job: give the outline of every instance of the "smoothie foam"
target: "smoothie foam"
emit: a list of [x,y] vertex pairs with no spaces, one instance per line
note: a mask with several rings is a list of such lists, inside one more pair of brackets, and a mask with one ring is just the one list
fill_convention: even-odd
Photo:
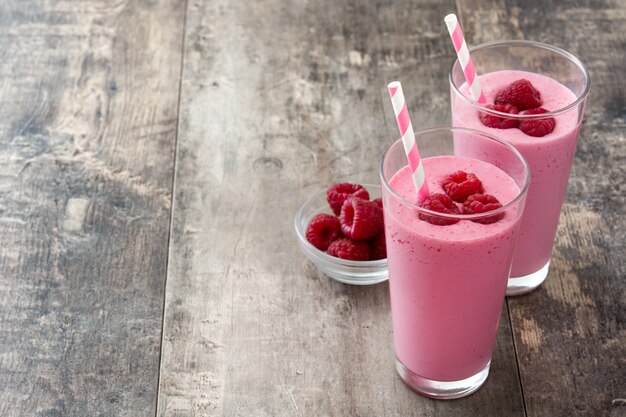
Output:
[[[390,288],[396,355],[405,367],[422,377],[439,381],[453,381],[467,378],[481,371],[490,360],[495,339],[507,282],[518,220],[517,204],[506,210],[504,218],[495,223],[485,225],[465,220],[449,226],[439,226],[420,220],[415,209],[391,197],[386,197],[384,202]],[[430,193],[443,193],[441,183],[444,177],[457,170],[475,173],[481,179],[486,193],[493,195],[504,205],[513,200],[521,191],[511,177],[495,166],[472,158],[449,156],[439,156],[423,159]],[[406,200],[414,203],[417,199],[408,166],[397,171],[389,183],[392,189]]]
[[[543,137],[528,136],[519,129],[496,129],[485,126],[480,122],[476,109],[460,99],[454,101],[452,112],[453,126],[476,129],[506,140],[518,150],[528,162],[531,173],[531,182],[527,198],[511,273],[512,277],[525,276],[538,270],[549,261],[558,223],[560,211],[566,189],[580,127],[577,108],[555,117],[556,125],[553,132]],[[540,93],[543,101],[542,107],[551,111],[561,109],[577,100],[572,91],[554,79],[534,73],[523,71],[504,70],[484,74],[479,77],[481,87],[489,103],[493,103],[496,94],[515,80],[528,79]],[[459,89],[464,96],[470,97],[467,84],[463,84]]]

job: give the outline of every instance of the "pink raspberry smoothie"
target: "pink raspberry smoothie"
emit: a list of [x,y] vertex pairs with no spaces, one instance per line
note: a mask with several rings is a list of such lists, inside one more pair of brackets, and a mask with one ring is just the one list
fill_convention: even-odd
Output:
[[[412,372],[422,377],[438,381],[457,381],[477,374],[490,362],[506,288],[519,218],[517,205],[512,205],[501,220],[487,225],[465,220],[452,225],[438,226],[419,219],[415,209],[386,193],[384,203],[385,227],[395,348],[398,360]],[[493,195],[504,205],[515,199],[521,190],[512,178],[496,166],[476,159],[456,156],[437,156],[423,159],[430,193],[444,193],[441,184],[444,177],[458,170],[476,174],[483,184],[485,193]],[[388,182],[393,190],[409,202],[415,202],[417,197],[408,167],[403,167]]]
[[[578,121],[578,108],[556,116],[556,125],[552,132],[542,137],[529,136],[517,128],[505,129],[495,129],[483,125],[479,119],[476,109],[461,99],[456,99],[453,104],[452,113],[453,126],[476,129],[506,140],[518,150],[528,162],[531,174],[531,181],[510,277],[522,277],[538,271],[549,262],[575,150],[577,139],[581,125]],[[484,74],[479,77],[481,87],[489,103],[493,103],[496,95],[514,81],[521,79],[528,79],[540,93],[543,101],[542,107],[550,111],[559,110],[576,101],[576,95],[569,89],[554,79],[534,73],[523,71],[503,70]],[[461,93],[469,97],[468,85],[464,84],[460,88]]]

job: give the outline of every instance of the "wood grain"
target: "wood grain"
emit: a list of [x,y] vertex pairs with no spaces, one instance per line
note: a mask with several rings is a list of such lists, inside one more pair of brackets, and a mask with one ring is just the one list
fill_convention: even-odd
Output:
[[183,2],[174,0],[134,1],[65,1],[12,0],[0,4],[0,235],[0,416],[153,416],[155,409],[173,169],[184,14]]
[[524,416],[523,407],[507,311],[503,312],[492,372],[485,388],[463,401],[437,402],[418,396],[405,387],[394,371],[387,283],[362,289],[337,283],[318,272],[298,251],[293,225],[294,213],[307,196],[336,181],[378,182],[377,167],[382,150],[397,136],[385,85],[400,76],[408,96],[415,127],[449,124],[449,91],[446,75],[454,53],[441,17],[454,8],[452,1],[379,1],[329,0],[310,2],[270,0],[263,3],[191,0],[188,9],[170,254],[166,300],[158,416],[398,416]]
[[469,41],[475,43],[510,38],[538,40],[559,46],[577,55],[587,66],[591,75],[592,87],[553,255],[550,274],[541,288],[526,296],[508,299],[528,416],[626,416],[626,270],[624,244],[626,240],[626,210],[623,180],[626,176],[626,107],[624,99],[626,92],[623,69],[626,64],[626,2],[622,0],[561,2],[527,1],[475,1],[459,2],[459,15]]
[[[0,382],[0,416],[162,415],[167,416],[399,416],[626,416],[626,277],[625,252],[626,86],[622,75],[626,62],[626,0],[582,0],[562,2],[487,0],[448,1],[424,0],[348,0],[236,2],[224,0],[86,0],[82,1],[6,0],[0,3]],[[461,401],[437,402],[415,395],[402,384],[394,371],[387,284],[361,288],[338,284],[318,272],[298,251],[291,221],[303,198],[335,181],[377,182],[377,158],[395,136],[393,116],[384,85],[395,78],[404,82],[415,128],[450,124],[447,72],[454,55],[441,17],[456,9],[470,44],[505,38],[535,39],[564,47],[579,56],[591,71],[593,84],[554,253],[551,274],[543,287],[527,296],[510,299],[502,315],[491,375],[483,390]],[[168,250],[171,192],[175,174],[171,246]],[[164,295],[166,299],[159,383],[159,355]]]

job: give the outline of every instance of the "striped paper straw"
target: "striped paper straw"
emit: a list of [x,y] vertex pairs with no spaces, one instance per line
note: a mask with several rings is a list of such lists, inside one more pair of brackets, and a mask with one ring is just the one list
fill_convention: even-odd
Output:
[[488,102],[482,91],[479,82],[464,36],[456,15],[454,14],[448,14],[444,19],[449,32],[466,80],[468,84],[471,95],[474,100],[482,104]]
[[413,128],[410,119],[405,99],[400,82],[395,81],[388,84],[388,89],[395,115],[402,140],[415,187],[418,197],[418,203],[429,197],[429,191],[427,182],[425,180],[425,173],[416,141]]

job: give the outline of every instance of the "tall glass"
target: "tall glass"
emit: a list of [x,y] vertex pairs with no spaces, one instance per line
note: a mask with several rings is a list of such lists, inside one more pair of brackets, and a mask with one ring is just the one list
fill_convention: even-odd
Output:
[[[509,114],[487,109],[470,98],[464,76],[458,60],[452,66],[449,77],[451,88],[452,126],[476,129],[501,138],[512,144],[528,162],[532,177],[518,243],[506,295],[524,294],[541,285],[547,276],[561,208],[565,194],[590,86],[589,74],[579,59],[564,50],[542,43],[527,41],[500,41],[481,44],[469,50],[478,73],[481,87],[489,102],[493,103],[497,93],[514,81],[520,79],[530,80],[540,93],[543,101],[542,107],[549,111],[545,114],[525,115]],[[520,123],[553,117],[555,124],[554,131],[542,137],[529,136],[518,128],[498,129],[485,126],[479,119],[479,112],[514,120]],[[476,148],[475,153],[483,153],[483,149]]]
[[[431,193],[443,193],[441,182],[443,177],[459,170],[474,174],[482,181],[485,193],[495,196],[503,204],[500,209],[480,214],[444,214],[419,207],[402,143],[399,139],[384,153],[380,165],[393,329],[397,371],[405,383],[416,392],[429,397],[446,399],[466,396],[478,389],[487,378],[512,259],[529,181],[528,167],[520,153],[507,143],[478,131],[446,127],[415,132]],[[468,155],[459,143],[488,147],[497,158]]]

